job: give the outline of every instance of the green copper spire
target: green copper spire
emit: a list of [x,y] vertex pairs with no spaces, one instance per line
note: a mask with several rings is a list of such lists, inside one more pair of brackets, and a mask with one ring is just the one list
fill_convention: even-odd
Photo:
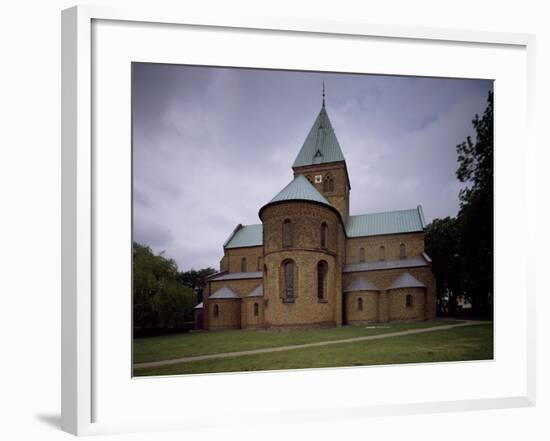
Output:
[[323,94],[322,107],[304,143],[293,164],[293,168],[298,167],[332,162],[345,161],[345,159],[336,136],[325,107],[325,93],[323,84]]

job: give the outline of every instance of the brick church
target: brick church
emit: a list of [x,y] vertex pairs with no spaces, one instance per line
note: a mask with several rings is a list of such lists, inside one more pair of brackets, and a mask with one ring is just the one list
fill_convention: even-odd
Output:
[[292,166],[294,177],[274,198],[259,209],[260,224],[247,225],[238,224],[224,244],[219,273],[210,277],[203,292],[203,302],[195,307],[196,327],[205,329],[256,328],[297,328],[399,321],[427,320],[435,318],[436,308],[435,279],[431,269],[431,260],[424,250],[425,221],[421,207],[396,211],[351,215],[349,203],[351,184],[345,159],[326,110],[324,93],[322,107]]

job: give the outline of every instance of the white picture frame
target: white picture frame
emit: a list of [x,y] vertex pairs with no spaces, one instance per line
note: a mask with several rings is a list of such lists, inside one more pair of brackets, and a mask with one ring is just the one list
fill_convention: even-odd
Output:
[[[133,422],[124,417],[97,418],[99,404],[97,389],[101,375],[95,367],[98,356],[102,349],[94,333],[99,310],[93,296],[96,282],[97,229],[95,211],[102,202],[94,190],[99,164],[93,154],[94,121],[97,116],[93,91],[97,73],[93,59],[98,56],[93,24],[101,21],[122,24],[153,24],[157,27],[168,26],[197,27],[211,29],[281,33],[287,38],[304,35],[398,40],[415,44],[463,44],[498,51],[509,48],[524,55],[525,64],[518,69],[525,73],[525,92],[520,99],[524,106],[516,110],[526,122],[521,131],[527,140],[521,153],[525,167],[524,179],[515,197],[524,199],[528,213],[534,214],[534,177],[529,175],[529,170],[534,170],[534,131],[533,127],[534,91],[534,62],[535,40],[532,35],[389,26],[357,23],[320,22],[286,19],[227,17],[189,17],[182,9],[166,13],[143,9],[121,10],[107,7],[79,6],[62,11],[62,172],[62,395],[62,429],[73,434],[90,434],[221,425],[228,423],[231,416],[209,419],[206,414],[195,414],[185,418],[162,419],[159,414],[148,421]],[[256,421],[272,422],[282,420],[282,414],[292,421],[344,417],[356,417],[512,407],[533,406],[535,402],[535,350],[534,221],[534,215],[526,222],[528,234],[524,245],[526,273],[516,281],[521,288],[521,301],[525,303],[519,310],[526,328],[517,347],[523,346],[521,360],[525,365],[518,380],[526,384],[521,393],[499,395],[480,393],[480,397],[464,399],[451,394],[447,398],[435,400],[399,401],[365,405],[344,406],[337,403],[330,409],[310,409],[305,405],[299,410],[290,410],[285,413],[267,409],[256,417]],[[218,386],[229,378],[237,382],[238,375],[215,375]],[[267,382],[272,374],[248,374],[247,381],[254,381],[255,375]],[[317,374],[331,381],[339,370],[332,370]],[[363,375],[367,370],[345,369],[346,375]],[[438,369],[437,365],[431,365],[432,372]],[[497,326],[495,335],[498,341],[499,330]],[[159,383],[149,388],[161,388]]]

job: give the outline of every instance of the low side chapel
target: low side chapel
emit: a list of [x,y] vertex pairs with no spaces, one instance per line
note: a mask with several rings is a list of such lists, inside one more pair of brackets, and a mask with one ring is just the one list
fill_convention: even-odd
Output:
[[435,279],[431,269],[431,261],[424,250],[425,222],[421,206],[404,210],[356,215],[350,215],[349,197],[351,188],[346,161],[327,113],[323,91],[322,107],[292,166],[293,180],[258,211],[261,223],[250,225],[238,224],[223,245],[223,257],[220,262],[220,271],[209,278],[203,294],[203,302],[195,307],[196,327],[203,329],[316,327],[377,322],[425,320],[436,318]]

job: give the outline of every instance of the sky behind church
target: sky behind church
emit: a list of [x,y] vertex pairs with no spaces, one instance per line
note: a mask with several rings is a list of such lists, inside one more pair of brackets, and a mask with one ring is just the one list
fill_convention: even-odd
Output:
[[459,208],[458,193],[462,185],[455,177],[457,165],[456,145],[474,133],[471,122],[475,114],[483,114],[493,81],[361,75],[218,68],[135,63],[133,69],[133,114],[134,240],[150,246],[155,252],[165,251],[166,256],[174,258],[181,270],[211,266],[216,268],[223,254],[222,245],[236,225],[261,223],[258,214],[260,207],[271,200],[293,178],[291,166],[321,108],[322,81],[326,86],[326,108],[345,157],[351,181],[350,206],[351,215],[412,208],[422,204],[427,221],[456,214]]

